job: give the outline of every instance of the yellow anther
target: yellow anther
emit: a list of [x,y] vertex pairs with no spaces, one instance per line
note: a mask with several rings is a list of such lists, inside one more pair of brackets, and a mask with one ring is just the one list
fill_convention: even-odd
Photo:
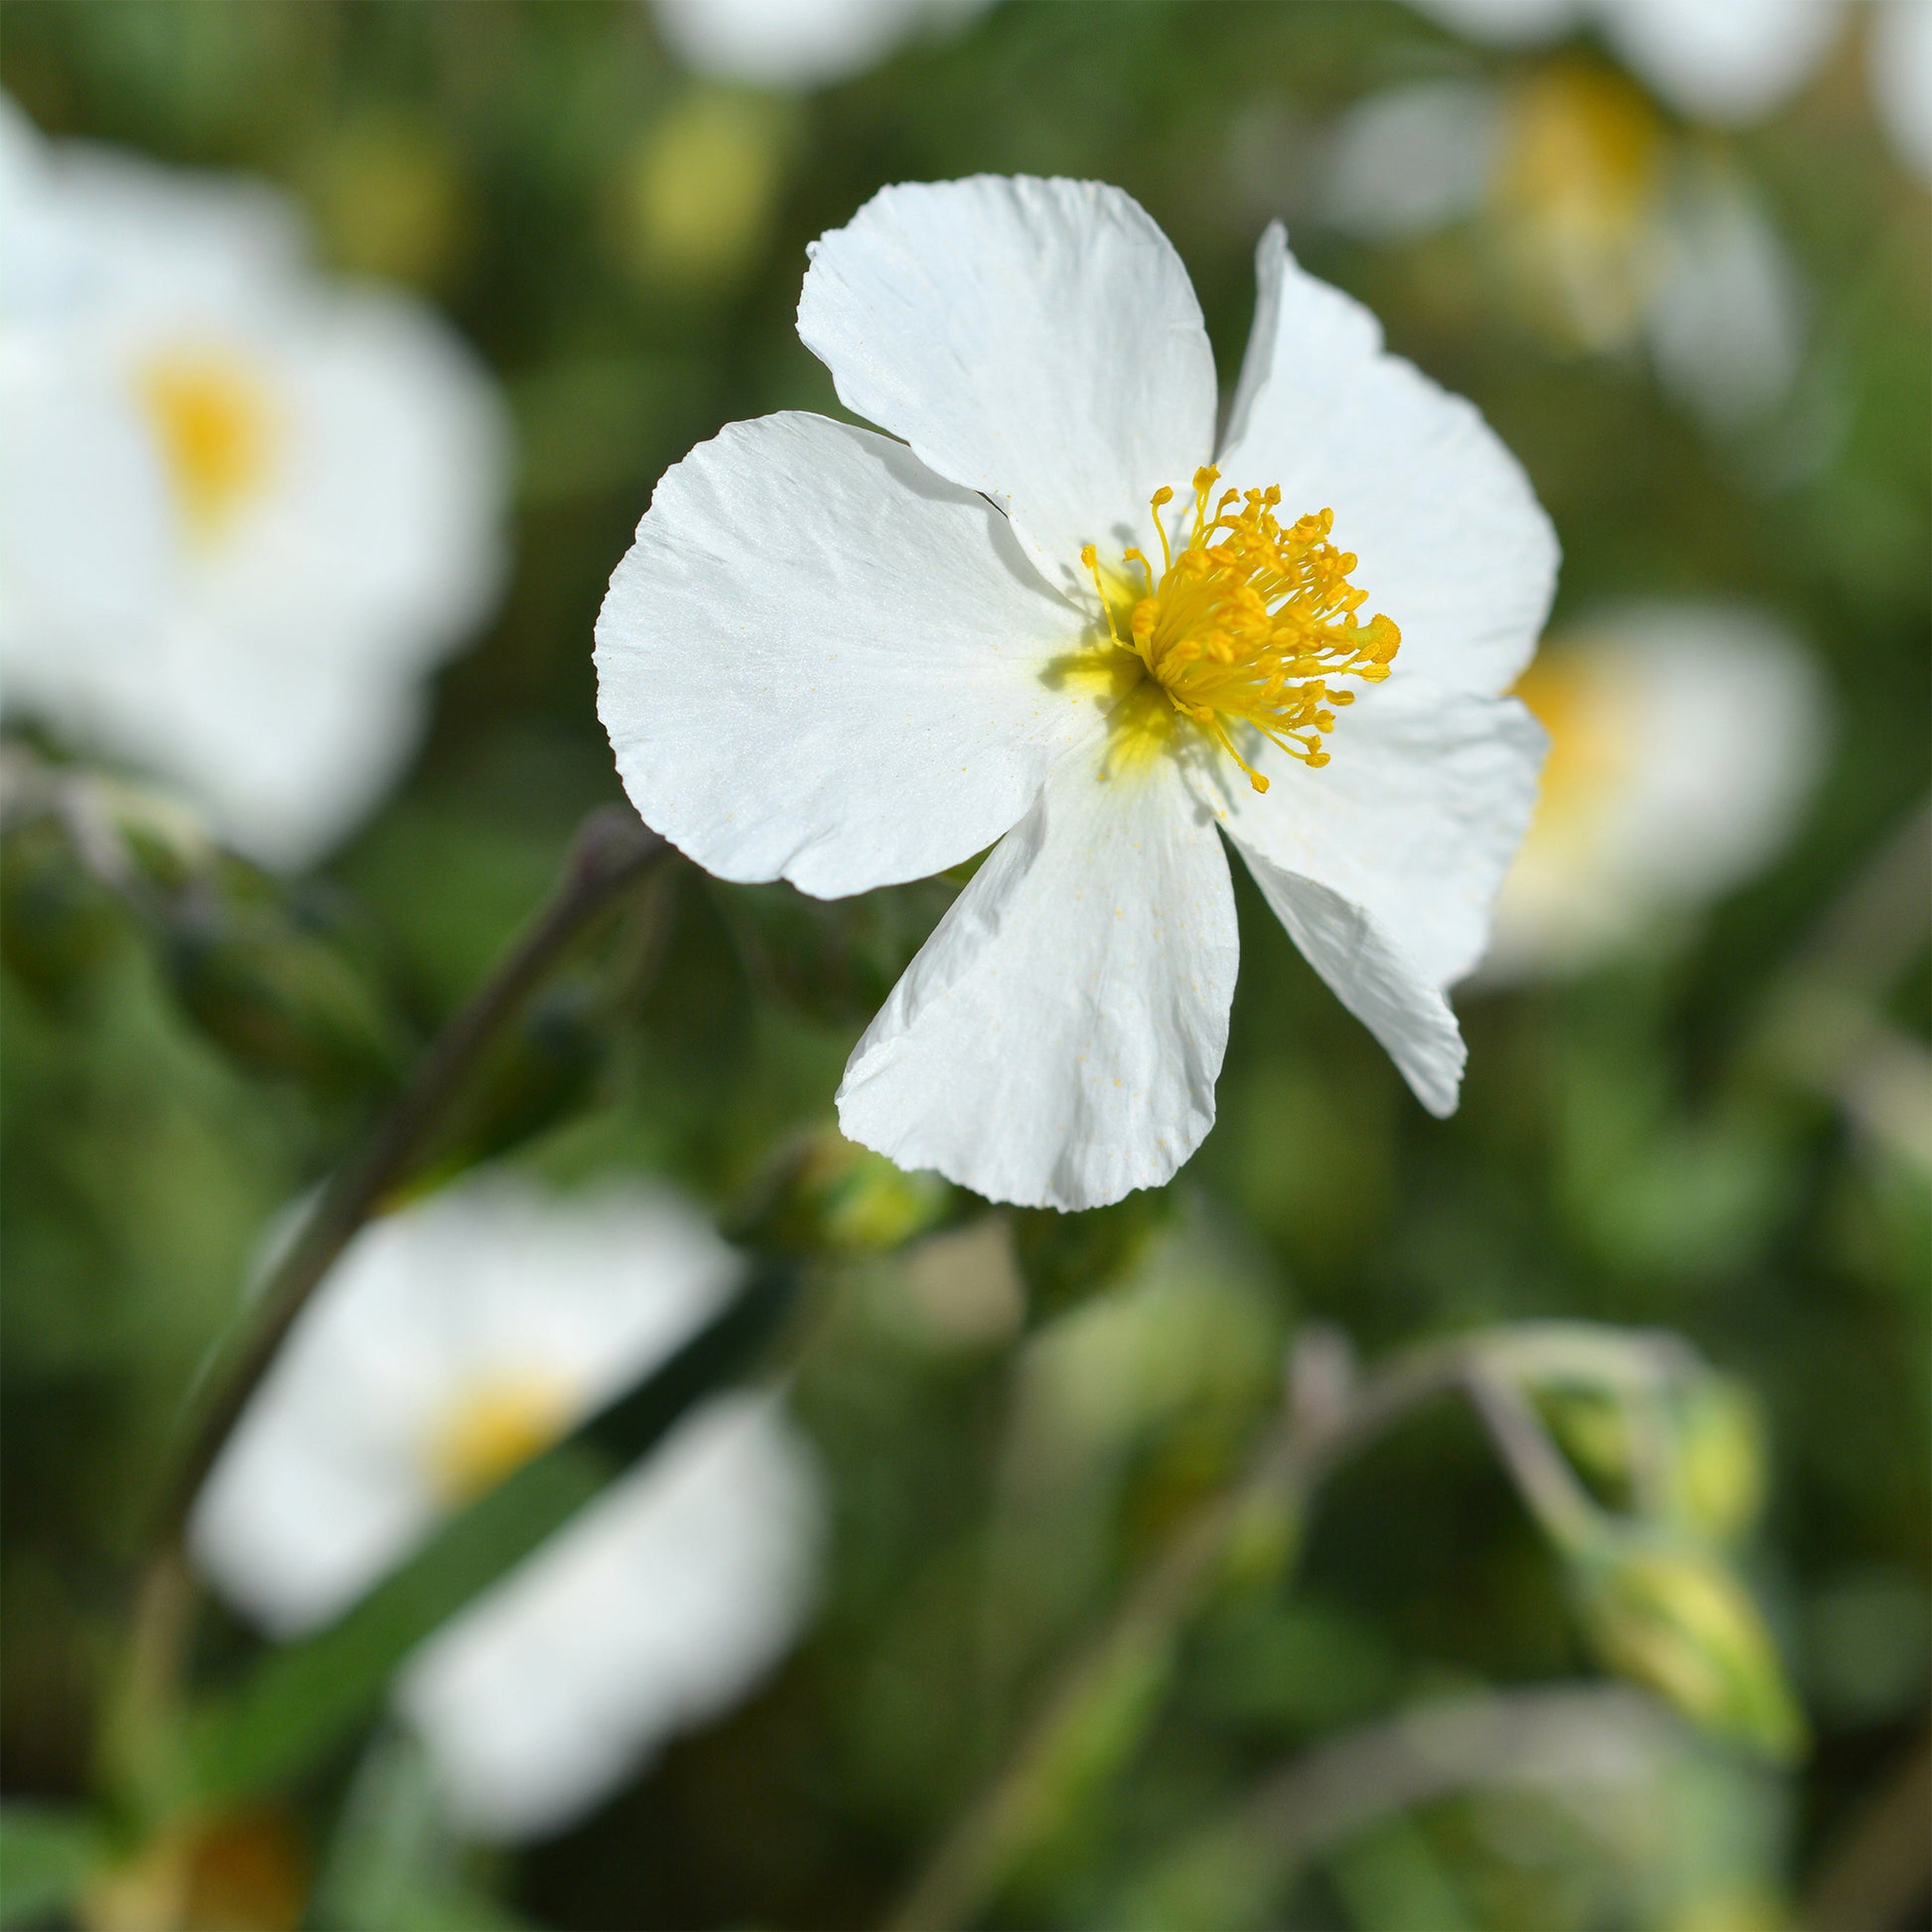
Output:
[[1093,576],[1112,642],[1137,654],[1178,714],[1196,723],[1225,750],[1261,792],[1269,782],[1244,757],[1231,733],[1247,725],[1313,769],[1329,761],[1321,739],[1334,728],[1334,710],[1353,702],[1354,692],[1330,689],[1330,680],[1346,675],[1370,684],[1386,678],[1401,641],[1400,628],[1385,615],[1357,618],[1367,594],[1348,581],[1358,558],[1330,543],[1334,514],[1329,507],[1304,515],[1285,529],[1275,515],[1282,490],[1226,490],[1209,502],[1221,473],[1206,465],[1193,474],[1193,525],[1176,557],[1161,514],[1175,493],[1165,485],[1150,500],[1165,564],[1158,580],[1143,552],[1131,547],[1122,554],[1147,577],[1148,594],[1133,604],[1124,641],[1093,544],[1082,547],[1081,562]]

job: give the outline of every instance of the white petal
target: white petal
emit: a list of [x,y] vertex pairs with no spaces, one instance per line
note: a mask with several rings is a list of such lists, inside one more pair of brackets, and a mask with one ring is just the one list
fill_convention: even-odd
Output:
[[712,873],[741,882],[781,878],[827,897],[932,874],[989,846],[1027,810],[1056,756],[1099,728],[1094,702],[1055,685],[1053,662],[1080,643],[1086,620],[1030,572],[1003,518],[979,497],[932,475],[901,444],[813,415],[785,414],[730,426],[666,474],[611,588],[597,625],[599,708],[628,793],[644,819]]
[[931,469],[1001,505],[1047,583],[1087,595],[1077,553],[1085,542],[1116,553],[1124,542],[1150,543],[1147,498],[1164,483],[1180,491],[1211,453],[1216,394],[1213,360],[1197,301],[1176,252],[1148,214],[1121,190],[1092,182],[979,177],[959,182],[889,187],[813,247],[797,316],[800,338],[830,367],[843,403],[907,442]]
[[679,1426],[651,1456],[424,1646],[403,1669],[397,1700],[430,1750],[448,1804],[458,1822],[483,1838],[517,1839],[555,1831],[596,1803],[675,1732],[717,1715],[742,1698],[780,1657],[801,1623],[812,1594],[822,1512],[815,1469],[802,1441],[765,1398],[722,1396]]
[[1346,1007],[1378,1038],[1423,1104],[1439,1118],[1455,1109],[1466,1052],[1447,998],[1390,940],[1370,913],[1327,886],[1279,867],[1243,844],[1242,854],[1263,894],[1301,951]]
[[984,10],[991,0],[652,0],[658,31],[667,45],[687,67],[720,78],[775,88],[812,88],[843,80],[872,67],[923,31],[962,20]]
[[1417,9],[1450,30],[1480,41],[1510,45],[1552,40],[1574,29],[1583,11],[1583,0],[1410,0]]
[[657,1189],[627,1185],[559,1196],[508,1174],[484,1174],[367,1227],[357,1236],[297,1325],[198,1500],[191,1532],[197,1563],[224,1594],[277,1634],[294,1634],[333,1617],[405,1558],[445,1511],[431,1458],[438,1428],[477,1390],[533,1381],[560,1403],[566,1426],[606,1402],[673,1348],[721,1304],[742,1265],[690,1205]]
[[1069,1209],[1097,1206],[1170,1178],[1209,1129],[1239,953],[1230,882],[1211,816],[1188,795],[1177,761],[1160,752],[1149,762],[1103,775],[1089,753],[1057,768],[1032,812],[989,857],[909,968],[854,1052],[837,1099],[843,1131],[908,1169],[933,1169],[993,1199]]
[[1502,891],[1483,980],[1496,982],[1579,971],[1630,944],[1663,914],[1702,904],[1755,873],[1781,850],[1796,827],[1832,737],[1831,701],[1813,658],[1779,622],[1747,608],[1663,604],[1611,610],[1538,658],[1537,688],[1546,692],[1555,736],[1542,808]]
[[1284,231],[1274,223],[1259,244],[1256,322],[1221,465],[1230,485],[1282,488],[1284,517],[1330,506],[1335,512],[1334,541],[1360,558],[1353,582],[1368,593],[1367,610],[1386,613],[1403,631],[1397,676],[1418,676],[1450,687],[1494,694],[1506,688],[1529,659],[1549,609],[1558,562],[1557,538],[1520,466],[1471,404],[1443,390],[1408,362],[1384,351],[1376,318],[1351,298],[1306,274],[1288,253]]
[[1821,62],[1839,26],[1839,0],[1598,0],[1605,33],[1623,60],[1665,99],[1692,116],[1723,122],[1746,121],[1768,113],[1800,87]]
[[1932,185],[1932,0],[1890,0],[1873,11],[1868,42],[1870,87],[1878,115],[1901,161],[1927,183]]
[[1661,230],[1661,278],[1643,322],[1662,382],[1717,429],[1733,429],[1767,413],[1786,396],[1801,364],[1805,303],[1797,270],[1777,232],[1743,182],[1719,167],[1689,167],[1675,186]]
[[1237,844],[1289,874],[1323,885],[1365,911],[1407,962],[1432,986],[1448,987],[1473,967],[1485,949],[1493,901],[1530,821],[1547,738],[1520,702],[1447,691],[1415,681],[1390,680],[1338,715],[1327,766],[1312,770],[1262,740],[1251,759],[1271,780],[1271,790],[1261,795],[1225,757],[1203,769],[1200,792]]
[[1322,219],[1344,231],[1376,240],[1430,232],[1472,213],[1480,207],[1497,162],[1502,127],[1495,88],[1463,79],[1419,82],[1373,95],[1348,110],[1336,126],[1325,161],[1320,201]]

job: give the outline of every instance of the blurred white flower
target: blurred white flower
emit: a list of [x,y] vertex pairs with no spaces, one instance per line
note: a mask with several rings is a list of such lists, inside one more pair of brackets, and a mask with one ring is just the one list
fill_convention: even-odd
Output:
[[1587,26],[1598,29],[1621,60],[1663,99],[1693,118],[1729,123],[1756,119],[1788,99],[1818,67],[1837,32],[1842,0],[1411,0],[1418,10],[1468,37],[1506,44],[1552,41]]
[[[331,1619],[403,1561],[454,1507],[481,1493],[649,1371],[724,1304],[742,1265],[691,1206],[661,1191],[626,1185],[563,1195],[502,1175],[470,1181],[364,1229],[297,1326],[199,1500],[191,1529],[196,1562],[226,1596],[277,1636],[294,1636]],[[679,1425],[658,1450],[414,1653],[398,1681],[397,1700],[428,1745],[454,1817],[479,1835],[510,1838],[551,1830],[583,1811],[676,1730],[729,1707],[780,1656],[796,1631],[812,1588],[819,1525],[818,1485],[809,1452],[770,1398],[741,1393],[714,1398]]]
[[1224,829],[1301,949],[1438,1114],[1453,1109],[1465,1050],[1443,990],[1481,955],[1490,901],[1530,811],[1542,735],[1504,691],[1529,658],[1553,590],[1557,543],[1521,470],[1474,409],[1384,350],[1374,317],[1295,265],[1278,224],[1261,240],[1257,316],[1217,470],[1213,357],[1187,274],[1161,230],[1127,195],[1098,183],[987,178],[888,189],[812,249],[798,326],[848,405],[905,442],[799,412],[732,425],[664,476],[597,623],[600,706],[629,795],[648,822],[721,878],[772,880],[830,898],[938,872],[996,844],[857,1046],[837,1098],[844,1133],[909,1169],[932,1169],[995,1199],[1080,1209],[1168,1179],[1211,1125],[1238,951]]
[[914,38],[954,28],[989,7],[994,0],[650,0],[659,31],[670,50],[689,68],[717,78],[778,89],[808,89],[835,83],[866,70]]
[[1885,0],[1874,11],[1867,47],[1870,86],[1879,117],[1901,161],[1927,183],[1932,185],[1932,0]]
[[1798,92],[1826,61],[1848,16],[1864,16],[1870,92],[1881,124],[1902,164],[1932,183],[1932,0],[1879,0],[1856,10],[1844,0],[1410,0],[1418,10],[1469,38],[1505,45],[1549,43],[1588,26],[1597,29],[1622,62],[1665,102],[1692,119],[1727,124],[1747,123],[1774,111]]
[[1324,170],[1322,212],[1336,226],[1369,239],[1400,239],[1472,219],[1508,297],[1531,322],[1564,345],[1603,353],[1645,343],[1665,387],[1717,429],[1731,429],[1766,413],[1788,394],[1802,355],[1804,298],[1796,268],[1743,175],[1719,156],[1675,140],[1637,90],[1610,70],[1552,62],[1504,83],[1438,81],[1404,86],[1364,99],[1337,123]]
[[269,863],[300,864],[324,852],[382,794],[417,741],[429,666],[468,635],[488,608],[502,575],[507,454],[504,414],[484,370],[441,321],[404,296],[324,282],[307,264],[305,234],[293,205],[264,185],[175,172],[128,155],[78,144],[47,145],[0,102],[0,656],[6,701],[95,750],[132,759],[190,790],[236,845]]
[[1517,689],[1551,734],[1541,799],[1530,833],[1504,885],[1481,980],[1498,982],[1580,971],[1628,946],[1669,918],[1695,909],[1756,873],[1787,844],[1813,788],[1832,735],[1830,699],[1810,654],[1775,621],[1742,607],[1658,603],[1610,612],[1576,635],[1547,643]]

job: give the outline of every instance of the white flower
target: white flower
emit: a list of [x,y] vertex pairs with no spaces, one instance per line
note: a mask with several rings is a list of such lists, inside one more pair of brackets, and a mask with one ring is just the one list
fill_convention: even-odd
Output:
[[1581,970],[1640,939],[1661,921],[1694,909],[1749,877],[1783,849],[1811,792],[1831,736],[1829,699],[1811,657],[1778,622],[1741,607],[1652,603],[1607,613],[1574,637],[1547,643],[1518,690],[1549,730],[1551,747],[1538,814],[1502,892],[1482,979],[1497,982]]
[[1721,157],[1675,140],[1636,88],[1610,70],[1550,63],[1502,84],[1455,80],[1413,83],[1371,96],[1343,115],[1328,149],[1322,213],[1339,228],[1374,239],[1413,237],[1473,217],[1504,292],[1528,320],[1564,345],[1607,353],[1645,343],[1665,387],[1717,429],[1729,430],[1765,414],[1788,394],[1802,358],[1804,301],[1797,270],[1743,175]]
[[[1748,123],[1780,107],[1822,68],[1851,9],[1843,0],[1411,0],[1418,10],[1469,37],[1507,45],[1553,41],[1587,25],[1599,30],[1622,61],[1666,102],[1692,118],[1722,123]],[[1901,163],[1932,183],[1932,0],[1876,0],[1864,13],[1870,90],[1878,117]]]
[[1867,45],[1871,93],[1882,123],[1900,160],[1928,184],[1932,184],[1932,0],[1888,0],[1875,11]]
[[673,53],[688,67],[715,77],[780,89],[809,89],[847,79],[878,64],[912,38],[952,27],[985,10],[993,0],[651,0],[659,32]]
[[1128,196],[1097,183],[983,178],[887,190],[813,249],[798,324],[847,403],[893,437],[795,412],[730,426],[664,477],[597,624],[601,709],[629,794],[646,820],[716,875],[837,897],[937,872],[997,843],[857,1046],[838,1097],[844,1132],[909,1168],[931,1168],[994,1198],[1073,1209],[1169,1178],[1210,1126],[1238,950],[1222,828],[1298,944],[1437,1113],[1453,1108],[1464,1051],[1444,992],[1482,952],[1490,900],[1531,810],[1541,736],[1505,691],[1529,658],[1551,596],[1557,545],[1522,472],[1473,410],[1383,349],[1373,317],[1296,267],[1278,225],[1262,238],[1256,322],[1215,472],[1213,360],[1193,291],[1168,239]]
[[[197,1563],[230,1599],[278,1636],[295,1636],[334,1617],[406,1558],[439,1521],[640,1378],[724,1304],[742,1264],[689,1205],[656,1190],[617,1186],[563,1197],[501,1175],[468,1182],[363,1230],[303,1316],[200,1498],[191,1529]],[[396,1697],[427,1743],[454,1816],[486,1837],[517,1837],[552,1829],[584,1810],[673,1732],[733,1704],[790,1643],[810,1593],[818,1529],[818,1488],[809,1454],[769,1398],[739,1393],[713,1399],[531,1558],[420,1647],[403,1670]]]
[[489,605],[500,577],[507,453],[502,412],[485,373],[445,326],[403,296],[326,284],[306,265],[304,233],[292,206],[266,186],[171,172],[127,155],[74,144],[46,147],[8,109],[0,165],[6,225],[0,315],[0,648],[7,701],[95,749],[135,760],[192,791],[235,844],[272,863],[304,863],[336,842],[392,780],[419,736],[429,665],[466,637]]
[[1621,60],[1664,99],[1691,116],[1721,122],[1746,122],[1774,109],[1799,88],[1820,64],[1837,31],[1841,0],[1412,0],[1419,10],[1470,37],[1506,43],[1549,41],[1587,25],[1599,29]]

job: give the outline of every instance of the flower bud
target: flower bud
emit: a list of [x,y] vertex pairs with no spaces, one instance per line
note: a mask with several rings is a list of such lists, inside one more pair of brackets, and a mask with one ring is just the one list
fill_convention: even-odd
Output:
[[9,967],[43,994],[54,994],[83,977],[105,954],[124,921],[116,896],[84,863],[64,823],[48,814],[10,828],[0,849],[0,940]]
[[1788,1761],[1802,1748],[1806,1727],[1759,1610],[1731,1568],[1716,1553],[1688,1544],[1644,1537],[1580,1556],[1575,1577],[1585,1628],[1605,1665],[1655,1690],[1706,1730],[1743,1742],[1773,1760]]
[[198,882],[171,910],[166,955],[169,974],[185,1008],[200,1027],[234,1058],[256,1071],[294,1076],[325,1090],[342,1091],[381,1084],[398,1075],[406,1053],[401,1029],[382,996],[337,945],[302,924],[268,892],[245,893]]
[[1766,1486],[1766,1446],[1761,1414],[1748,1392],[1735,1382],[1715,1375],[1701,1380],[1683,1396],[1678,1412],[1678,1451],[1674,1470],[1673,1503],[1678,1518],[1690,1532],[1727,1546],[1749,1533],[1761,1510]]
[[746,1245],[803,1254],[851,1255],[888,1252],[940,1225],[955,1207],[955,1191],[936,1173],[903,1172],[882,1157],[847,1140],[828,1125],[785,1148],[755,1190],[753,1201],[730,1232]]

